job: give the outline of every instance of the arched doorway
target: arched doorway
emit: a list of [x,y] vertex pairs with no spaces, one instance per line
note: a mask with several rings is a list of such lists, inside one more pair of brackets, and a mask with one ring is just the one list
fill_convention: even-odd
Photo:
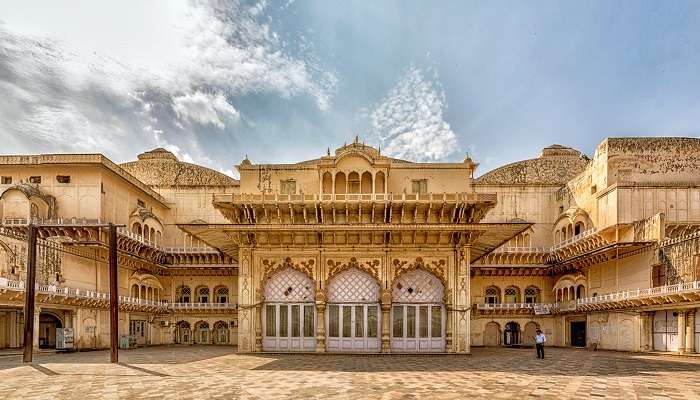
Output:
[[392,294],[392,324],[391,347],[392,351],[405,352],[441,352],[445,351],[444,306],[444,287],[442,283],[435,275],[420,269],[416,269],[400,276],[393,285]]
[[507,346],[517,345],[521,343],[520,330],[519,323],[512,321],[506,324],[504,332],[504,337],[503,344]]
[[215,344],[229,344],[229,333],[228,324],[223,321],[217,321],[214,325],[213,338]]
[[204,321],[200,321],[195,324],[195,342],[198,344],[210,344],[210,335],[209,324]]
[[492,321],[487,323],[484,330],[484,346],[493,347],[500,345],[500,327],[497,322]]
[[286,268],[272,275],[265,285],[265,304],[262,317],[263,339],[263,351],[314,351],[316,346],[315,329],[315,310],[314,303],[315,289],[313,281],[305,274],[292,268]]
[[181,321],[176,324],[174,339],[175,343],[180,344],[189,344],[191,341],[191,335],[190,324],[186,321]]
[[56,315],[49,313],[41,313],[39,319],[39,348],[56,348],[56,333],[57,329],[61,329],[63,326],[62,321]]
[[536,322],[531,321],[525,324],[523,336],[522,340],[523,344],[530,346],[535,346],[535,337],[539,328]]
[[379,285],[375,278],[356,268],[352,268],[337,275],[330,281],[327,312],[327,351],[376,352],[380,351]]

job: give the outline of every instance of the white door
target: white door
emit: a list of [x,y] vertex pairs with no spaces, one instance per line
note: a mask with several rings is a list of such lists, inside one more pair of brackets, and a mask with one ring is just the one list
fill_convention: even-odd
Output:
[[380,335],[379,304],[329,304],[327,311],[327,351],[350,352],[378,352],[380,349]]
[[654,315],[653,344],[654,350],[671,352],[678,351],[678,338],[677,331],[678,327],[677,320],[677,313],[673,311],[656,311]]
[[263,351],[315,351],[315,312],[313,303],[301,303],[297,304],[281,303],[275,304],[266,304],[263,313]]
[[700,309],[696,309],[695,316],[695,325],[694,329],[695,335],[695,349],[696,353],[700,353]]
[[270,277],[265,286],[265,305],[262,311],[263,351],[315,351],[316,347],[315,329],[316,323],[314,300],[315,288],[313,280],[303,272],[288,267],[279,271]]
[[444,352],[445,347],[444,322],[444,307],[440,304],[395,304],[392,308],[392,329],[391,346],[392,352]]

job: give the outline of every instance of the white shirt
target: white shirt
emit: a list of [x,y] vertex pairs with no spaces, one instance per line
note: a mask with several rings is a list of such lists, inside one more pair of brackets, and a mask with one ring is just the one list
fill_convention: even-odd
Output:
[[546,338],[544,334],[539,334],[535,337],[537,345],[538,344],[542,344],[546,342]]

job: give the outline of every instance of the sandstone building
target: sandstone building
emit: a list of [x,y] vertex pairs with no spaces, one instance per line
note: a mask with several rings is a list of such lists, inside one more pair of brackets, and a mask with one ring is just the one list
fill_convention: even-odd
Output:
[[[124,226],[118,234],[120,333],[137,345],[181,343],[233,344],[242,352],[277,351],[332,352],[438,352],[469,353],[471,346],[532,346],[535,329],[541,329],[549,336],[549,345],[591,347],[629,351],[700,352],[700,140],[692,138],[608,138],[601,143],[590,158],[576,150],[557,145],[545,148],[538,157],[506,165],[478,176],[472,159],[457,163],[416,163],[388,157],[356,140],[317,159],[290,164],[255,164],[246,158],[237,166],[240,180],[177,159],[173,154],[160,148],[138,155],[138,160],[119,165],[98,154],[56,154],[0,157],[0,348],[21,347],[24,319],[35,318],[35,348],[55,348],[64,328],[72,328],[78,350],[109,347],[108,272],[104,232],[91,226],[110,221]],[[40,225],[37,303],[36,315],[23,316],[27,251],[25,235],[29,222]]]

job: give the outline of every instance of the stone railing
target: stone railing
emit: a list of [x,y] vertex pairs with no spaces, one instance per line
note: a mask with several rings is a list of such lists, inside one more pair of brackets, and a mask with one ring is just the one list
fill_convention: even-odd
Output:
[[[234,310],[238,308],[237,303],[170,303],[164,300],[150,300],[124,296],[118,296],[118,303],[139,306],[160,308],[174,311],[189,310],[202,310],[206,311],[217,310]],[[109,293],[105,293],[87,290],[65,287],[61,287],[54,285],[41,285],[37,284],[36,287],[37,294],[62,295],[67,297],[88,299],[103,300],[108,301],[110,297]],[[23,281],[17,281],[0,278],[0,291],[5,290],[25,292],[25,285]]]
[[226,310],[237,309],[237,304],[233,303],[170,303],[168,307],[174,311],[202,310]]
[[279,202],[314,202],[337,201],[430,201],[434,202],[453,201],[466,201],[470,202],[481,201],[496,201],[496,196],[492,194],[470,193],[432,193],[418,194],[396,193],[376,193],[354,194],[269,194],[244,193],[240,194],[213,194],[214,202],[232,203],[268,202],[272,203]]
[[548,247],[535,247],[521,246],[515,247],[503,246],[498,248],[495,252],[500,253],[549,253],[551,249]]
[[577,242],[598,232],[600,230],[594,227],[589,229],[574,236],[556,244],[551,247],[550,252],[554,252],[560,249]]
[[477,310],[512,310],[533,309],[537,303],[484,303],[482,304],[477,304]]
[[649,297],[672,294],[678,294],[686,292],[694,292],[700,290],[700,281],[694,281],[692,282],[682,283],[645,289],[640,289],[628,291],[624,291],[597,296],[578,299],[577,302],[579,305],[600,304],[609,303],[627,300],[639,299]]

